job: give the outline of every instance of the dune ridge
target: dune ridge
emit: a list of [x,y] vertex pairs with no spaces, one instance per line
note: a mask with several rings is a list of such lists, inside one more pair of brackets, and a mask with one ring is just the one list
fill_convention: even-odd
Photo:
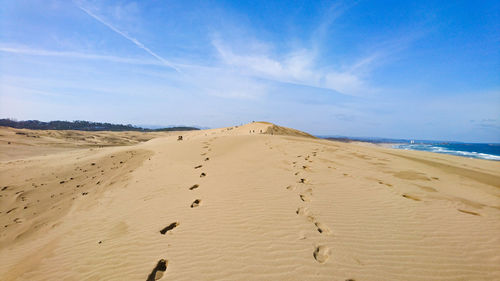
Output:
[[[28,143],[35,152],[6,155],[0,162],[1,188],[0,280],[357,280],[498,280],[500,276],[500,186],[497,173],[500,169],[498,162],[413,151],[404,151],[317,139],[306,133],[265,122],[254,122],[246,125],[189,132],[170,132],[144,136],[150,140],[116,147],[71,146],[57,152],[58,144]],[[73,140],[65,139],[58,142],[71,144]],[[6,142],[10,135],[3,133]],[[117,138],[128,137],[118,133]]]

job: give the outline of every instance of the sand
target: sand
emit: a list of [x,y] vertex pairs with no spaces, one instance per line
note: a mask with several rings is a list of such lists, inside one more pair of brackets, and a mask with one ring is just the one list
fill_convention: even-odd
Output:
[[67,132],[0,129],[0,280],[500,280],[500,162],[321,140],[304,133],[263,122],[255,122],[243,126],[187,132],[153,133]]

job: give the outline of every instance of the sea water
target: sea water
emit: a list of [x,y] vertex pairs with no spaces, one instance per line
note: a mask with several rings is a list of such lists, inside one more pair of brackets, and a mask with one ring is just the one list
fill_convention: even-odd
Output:
[[414,150],[427,151],[431,152],[448,154],[472,158],[484,159],[491,160],[500,161],[500,144],[469,143],[410,143],[408,144],[399,144],[393,145],[394,148],[410,150]]

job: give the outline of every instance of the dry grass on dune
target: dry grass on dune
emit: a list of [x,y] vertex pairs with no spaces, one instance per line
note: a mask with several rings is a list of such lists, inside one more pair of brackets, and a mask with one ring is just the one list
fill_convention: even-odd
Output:
[[297,130],[280,126],[274,125],[271,126],[266,129],[265,134],[278,135],[295,136],[302,137],[315,138],[315,137],[307,133]]

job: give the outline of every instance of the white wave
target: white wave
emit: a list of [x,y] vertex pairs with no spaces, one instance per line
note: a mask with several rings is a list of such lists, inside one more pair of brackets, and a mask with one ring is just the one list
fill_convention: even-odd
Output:
[[491,160],[500,161],[500,156],[496,155],[489,154],[476,152],[463,151],[455,150],[451,150],[441,147],[431,145],[413,144],[408,145],[396,145],[392,147],[395,148],[407,150],[412,150],[427,151],[437,153],[447,154],[472,158]]

